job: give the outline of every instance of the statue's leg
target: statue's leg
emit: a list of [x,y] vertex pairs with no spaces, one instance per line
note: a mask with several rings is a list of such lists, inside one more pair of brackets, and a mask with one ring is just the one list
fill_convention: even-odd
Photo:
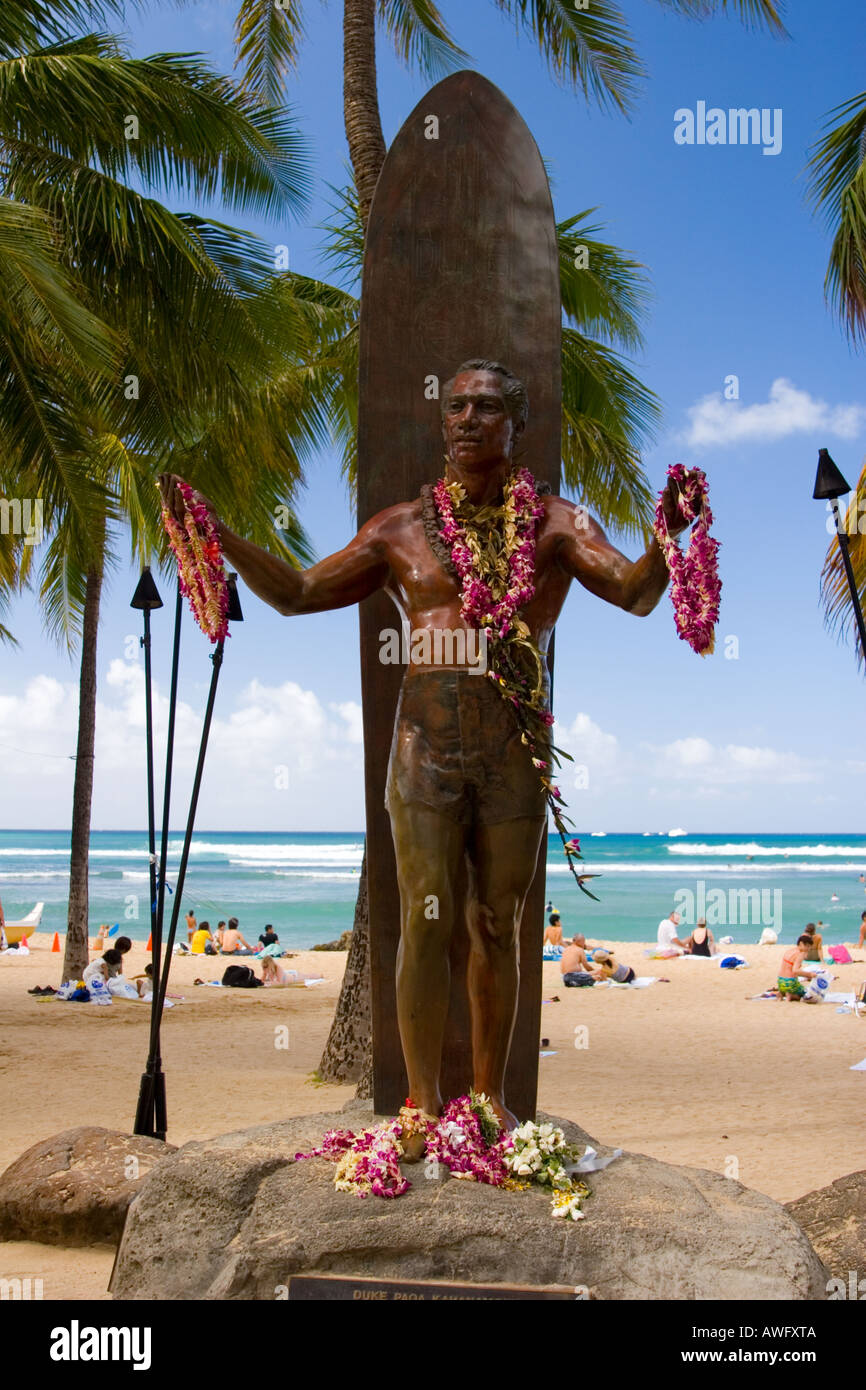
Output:
[[397,958],[396,985],[398,1020],[411,1098],[420,1109],[435,1116],[441,1113],[440,1068],[450,995],[449,951],[455,916],[454,887],[464,850],[465,829],[454,819],[419,802],[405,802],[394,797],[389,806],[396,858],[401,907],[401,935]]
[[468,966],[468,994],[471,1013],[474,1089],[486,1093],[500,1119],[510,1130],[518,1121],[505,1105],[504,1078],[516,1013],[519,977],[519,934],[525,899],[534,877],[539,847],[546,828],[546,818],[527,817],[476,827],[473,850],[476,900],[469,910],[470,952]]

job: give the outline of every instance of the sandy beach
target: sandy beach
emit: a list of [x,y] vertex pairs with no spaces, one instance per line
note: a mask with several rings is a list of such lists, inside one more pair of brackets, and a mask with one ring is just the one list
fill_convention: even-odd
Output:
[[[728,1174],[784,1203],[862,1166],[862,1110],[866,1073],[849,1070],[866,1055],[866,1022],[827,1003],[817,1007],[749,999],[774,983],[783,947],[739,946],[751,968],[724,972],[709,960],[646,960],[641,946],[628,942],[617,954],[640,974],[667,978],[645,989],[565,989],[556,963],[545,963],[541,1031],[554,1055],[539,1058],[539,1105],[548,1112],[574,1118],[603,1143]],[[194,978],[219,979],[226,961],[207,957],[174,957],[169,992],[184,998],[166,1013],[162,1034],[170,1140],[175,1145],[290,1115],[337,1109],[354,1094],[354,1086],[319,1085],[314,1076],[327,1035],[345,963],[345,952],[301,952],[290,963],[301,972],[324,975],[323,983],[307,988],[242,991],[193,986]],[[29,957],[0,956],[0,1169],[38,1140],[83,1123],[130,1132],[147,1048],[148,1006],[117,1000],[109,1007],[40,1001],[26,992],[32,985],[58,985],[61,957],[50,952],[50,936],[36,934]],[[103,1299],[114,1253],[108,1248],[81,1250],[15,1243],[0,1245],[0,1275],[42,1277],[45,1298]],[[866,963],[834,967],[836,990],[853,990],[866,975]],[[132,950],[125,974],[137,974],[149,958],[139,943]],[[288,1027],[288,1049],[274,1043]]]

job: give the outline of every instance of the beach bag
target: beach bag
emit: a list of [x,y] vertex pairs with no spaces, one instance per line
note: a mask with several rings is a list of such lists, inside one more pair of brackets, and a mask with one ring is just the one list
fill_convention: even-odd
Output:
[[230,965],[225,969],[222,979],[222,985],[227,987],[250,988],[260,987],[263,982],[257,978],[251,967],[239,965]]
[[563,984],[567,987],[585,987],[594,985],[595,981],[594,977],[590,974],[585,972],[576,971],[566,973],[563,977]]
[[847,948],[843,945],[836,945],[828,947],[828,954],[835,964],[843,964],[852,963],[852,958]]

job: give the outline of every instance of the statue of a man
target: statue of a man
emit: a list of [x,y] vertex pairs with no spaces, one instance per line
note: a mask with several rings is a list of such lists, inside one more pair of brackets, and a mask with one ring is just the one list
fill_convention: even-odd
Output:
[[[512,700],[474,666],[455,662],[460,649],[440,636],[467,631],[467,579],[452,562],[454,547],[442,534],[442,517],[427,487],[420,498],[397,504],[370,518],[346,548],[302,572],[236,535],[215,517],[225,555],[253,592],[284,615],[318,612],[357,603],[384,587],[414,634],[430,633],[438,665],[414,659],[407,667],[396,718],[387,789],[402,908],[396,984],[398,1019],[412,1100],[428,1116],[441,1114],[440,1067],[450,990],[449,946],[453,930],[465,921],[470,938],[467,989],[470,1006],[474,1089],[486,1093],[506,1129],[518,1123],[505,1102],[504,1079],[517,1006],[519,925],[547,822],[547,797]],[[470,541],[468,554],[486,553],[496,595],[507,589],[514,522],[504,503],[516,471],[512,454],[528,420],[525,386],[503,365],[475,358],[462,365],[442,393],[442,427],[446,450],[445,480],[459,534]],[[652,612],[668,584],[663,553],[654,538],[642,558],[632,562],[609,543],[599,525],[571,502],[550,494],[539,497],[527,602],[518,611],[519,632],[543,658],[573,578],[603,600],[639,616]],[[669,483],[663,499],[669,530],[674,536],[686,528]],[[165,502],[181,519],[184,511],[174,474],[160,479]],[[418,1158],[424,1146],[409,1134],[406,1156]],[[545,712],[546,683],[535,706]],[[466,895],[458,901],[457,882],[466,883]],[[413,654],[425,647],[413,640]]]

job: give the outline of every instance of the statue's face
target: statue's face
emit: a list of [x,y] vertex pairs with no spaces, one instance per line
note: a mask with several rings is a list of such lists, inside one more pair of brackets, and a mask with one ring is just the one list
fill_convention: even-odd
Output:
[[511,457],[514,442],[522,430],[522,423],[515,424],[507,409],[501,388],[501,378],[494,372],[470,370],[456,375],[444,405],[443,434],[450,460],[466,472],[482,472],[491,466]]

